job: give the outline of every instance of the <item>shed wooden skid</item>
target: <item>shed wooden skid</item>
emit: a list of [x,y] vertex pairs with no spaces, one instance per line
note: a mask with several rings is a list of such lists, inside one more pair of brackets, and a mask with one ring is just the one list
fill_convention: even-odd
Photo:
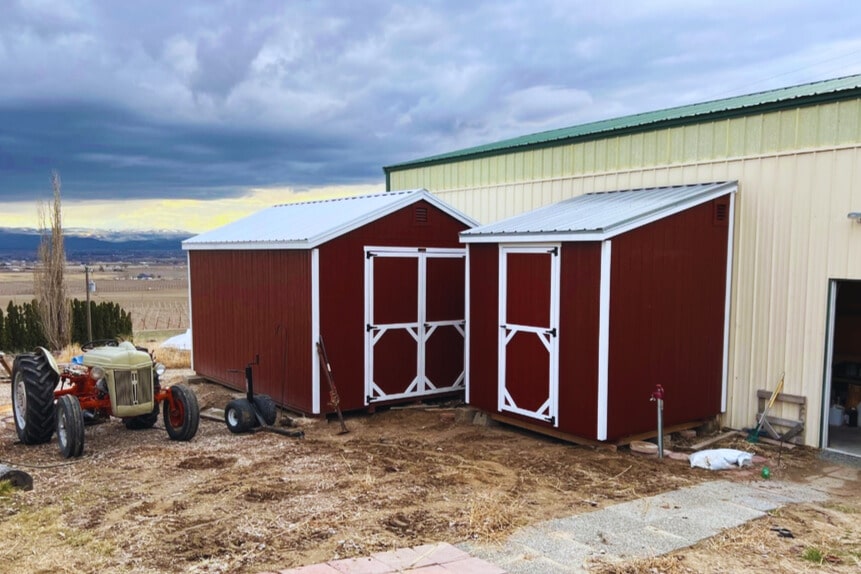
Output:
[[292,235],[288,229],[261,233],[269,238],[255,238],[254,221],[243,223],[250,238],[243,239],[242,230],[215,230],[187,241],[193,346],[193,367],[198,375],[244,391],[242,368],[259,355],[254,375],[255,390],[294,410],[311,415],[331,412],[328,389],[315,348],[322,337],[333,369],[343,410],[361,409],[370,405],[415,398],[442,392],[463,392],[463,332],[465,253],[457,234],[475,223],[421,190],[401,193],[353,198],[280,206],[281,212],[261,216],[261,220],[282,219],[288,228],[294,212],[308,205],[322,220]]
[[[626,437],[656,432],[656,408],[649,398],[658,383],[666,390],[664,421],[667,427],[713,418],[722,412],[725,399],[727,290],[730,218],[729,206],[735,183],[689,187],[694,195],[676,212],[654,220],[645,214],[624,232],[580,229],[574,232],[543,228],[537,231],[506,231],[505,222],[464,232],[462,239],[468,242],[470,307],[469,316],[468,402],[480,409],[547,430],[591,441],[615,442]],[[625,194],[649,194],[654,190],[636,190]]]

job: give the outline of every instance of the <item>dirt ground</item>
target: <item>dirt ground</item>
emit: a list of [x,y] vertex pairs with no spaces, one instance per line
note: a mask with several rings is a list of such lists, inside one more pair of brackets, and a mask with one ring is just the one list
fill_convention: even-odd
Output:
[[[311,420],[301,426],[307,435],[302,440],[269,433],[231,435],[222,422],[202,419],[198,435],[189,443],[171,442],[160,421],[153,430],[127,431],[118,419],[87,428],[84,457],[69,462],[61,458],[55,443],[29,447],[18,443],[9,407],[9,383],[0,382],[0,387],[0,461],[31,473],[35,489],[0,494],[0,565],[8,572],[254,572],[291,567],[436,541],[457,542],[470,539],[497,543],[519,526],[593,510],[611,504],[717,478],[749,480],[758,476],[760,468],[716,473],[689,467],[688,463],[576,446],[503,426],[480,427],[458,419],[458,408],[447,406],[382,410],[372,415],[348,416],[349,434],[339,435],[337,423]],[[835,493],[827,504],[792,506],[668,556],[619,564],[595,564],[599,572],[859,572],[861,568],[861,503],[856,482],[850,490]],[[752,450],[766,458],[775,478],[800,480],[819,471],[823,464],[812,449],[800,448],[783,452],[778,466],[776,448],[740,440],[720,445]],[[235,394],[217,385],[191,384],[203,407],[222,407]],[[796,538],[779,538],[770,527],[790,528]],[[178,382],[189,372],[173,371],[166,382]]]

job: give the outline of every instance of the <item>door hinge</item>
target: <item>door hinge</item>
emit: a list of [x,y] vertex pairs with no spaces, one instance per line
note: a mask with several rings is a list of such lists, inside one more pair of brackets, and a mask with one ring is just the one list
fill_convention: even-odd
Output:
[[559,255],[558,254],[558,247],[554,246],[548,252],[555,256]]
[[366,332],[372,332],[370,331],[375,330],[378,328],[374,325],[368,324],[366,324]]
[[369,252],[366,252],[366,259],[370,259],[375,256],[375,253],[371,251],[367,251]]
[[555,327],[551,329],[545,331],[545,334],[547,334],[553,337],[555,337],[557,336],[557,332]]
[[550,423],[554,425],[556,424],[556,418],[555,416],[551,416],[549,417],[545,417],[545,420]]

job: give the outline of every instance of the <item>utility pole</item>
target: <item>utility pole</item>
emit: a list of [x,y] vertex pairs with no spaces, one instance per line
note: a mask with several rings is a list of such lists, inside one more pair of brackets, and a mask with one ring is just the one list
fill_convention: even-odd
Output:
[[87,334],[87,341],[93,341],[92,331],[91,308],[91,295],[89,274],[90,270],[89,266],[85,264],[85,279],[86,301]]

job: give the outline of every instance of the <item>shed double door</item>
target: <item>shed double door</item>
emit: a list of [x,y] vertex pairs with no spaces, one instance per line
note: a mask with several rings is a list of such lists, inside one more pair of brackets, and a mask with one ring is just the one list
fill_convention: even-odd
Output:
[[560,249],[558,245],[528,245],[504,246],[500,247],[499,272],[498,405],[499,412],[509,412],[558,425],[558,398]]
[[459,390],[464,387],[465,293],[465,249],[366,248],[365,281],[366,290],[365,405],[375,402],[425,396]]

